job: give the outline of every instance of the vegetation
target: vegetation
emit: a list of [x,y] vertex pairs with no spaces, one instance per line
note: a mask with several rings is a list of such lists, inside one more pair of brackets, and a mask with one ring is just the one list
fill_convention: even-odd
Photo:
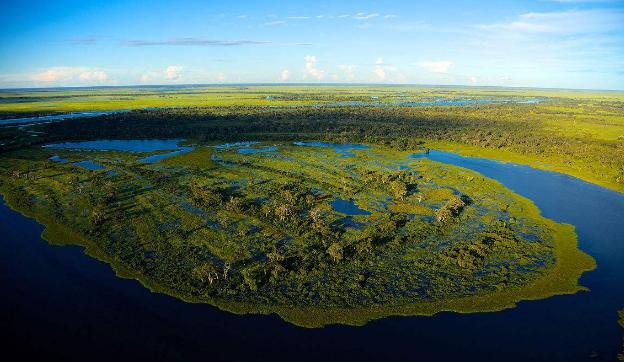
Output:
[[[463,155],[485,157],[527,164],[540,168],[566,173],[624,193],[624,94],[616,92],[593,92],[476,88],[441,88],[334,86],[318,87],[217,86],[213,87],[147,88],[136,89],[114,88],[65,91],[27,92],[0,92],[0,119],[84,110],[135,109],[132,113],[122,113],[91,119],[80,119],[26,127],[6,126],[0,129],[0,149],[5,151],[53,141],[110,138],[187,138],[205,142],[229,142],[254,140],[277,141],[319,140],[335,142],[355,142],[382,145],[400,150],[423,147],[459,152]],[[447,101],[495,101],[495,104],[439,105]],[[425,106],[402,106],[407,102],[434,102]],[[544,99],[535,103],[517,103],[535,99]],[[164,109],[144,110],[148,107],[169,107]]]
[[[282,141],[284,133],[275,132],[276,142],[216,147],[199,141],[191,144],[195,151],[167,158],[153,165],[135,161],[146,155],[130,152],[55,149],[36,147],[4,152],[0,157],[0,190],[10,206],[47,226],[43,236],[52,243],[85,245],[88,253],[112,265],[120,276],[138,279],[149,288],[193,302],[209,303],[236,313],[275,313],[300,326],[317,327],[332,323],[362,324],[369,320],[390,315],[428,315],[447,310],[463,312],[490,311],[511,307],[518,301],[571,293],[584,289],[577,284],[582,273],[595,267],[593,259],[577,249],[574,227],[543,218],[532,202],[473,172],[429,161],[406,158],[412,151],[380,146],[365,150],[350,150],[355,156],[347,157],[329,148],[298,146]],[[176,114],[162,111],[154,113],[140,112],[127,119],[128,133],[170,132],[164,117]],[[45,126],[49,135],[67,132],[70,139],[75,133],[60,123]],[[71,164],[86,159],[107,167],[103,170],[93,171]],[[354,213],[331,204],[338,197],[365,212]],[[91,124],[100,132],[107,132],[99,126],[121,121],[115,116]],[[186,124],[201,116],[190,112],[175,123]],[[69,163],[53,162],[49,157],[57,154]],[[246,154],[238,151],[250,148],[263,152]],[[135,122],[145,122],[141,131],[132,127]],[[156,123],[146,115],[154,116],[162,122]],[[155,130],[145,124],[163,126]],[[121,131],[110,129],[108,136]]]

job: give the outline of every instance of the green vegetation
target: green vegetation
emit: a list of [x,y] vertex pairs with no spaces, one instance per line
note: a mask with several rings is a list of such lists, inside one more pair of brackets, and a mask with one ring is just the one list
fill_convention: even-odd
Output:
[[[515,302],[577,292],[579,275],[596,267],[592,258],[578,250],[573,227],[543,218],[531,201],[474,172],[425,160],[409,160],[407,146],[377,146],[367,150],[349,150],[357,156],[346,157],[330,148],[298,146],[280,140],[292,137],[282,123],[273,123],[275,140],[247,146],[220,147],[197,141],[191,144],[196,150],[151,164],[135,162],[146,155],[130,152],[56,149],[31,147],[0,153],[0,190],[10,206],[46,225],[43,237],[51,243],[85,245],[87,253],[112,265],[119,276],[137,279],[153,291],[170,294],[190,302],[209,303],[236,313],[275,313],[298,326],[317,327],[332,323],[359,324],[390,315],[429,315],[442,311],[474,312],[499,310],[515,306]],[[111,136],[123,133],[122,138],[135,138],[155,132],[165,136],[191,128],[204,141],[219,139],[207,130],[226,115],[208,115],[205,110],[138,112],[128,116],[110,116],[101,121],[68,121],[86,134],[81,137]],[[269,137],[261,133],[270,122],[263,110],[253,114],[233,113],[230,123],[248,129],[238,137],[257,132],[257,138]],[[63,123],[41,126],[49,137],[79,138]],[[55,154],[72,162],[89,160],[107,167],[93,172],[81,167],[48,159]],[[362,211],[353,216],[331,206],[334,199],[351,200]],[[325,122],[297,122],[304,132]],[[319,110],[323,118],[343,111],[336,109]],[[243,154],[237,150],[251,147],[265,152]],[[235,139],[236,127],[220,134]],[[121,130],[111,127],[118,122],[126,124]],[[165,117],[176,117],[174,127]],[[302,110],[292,114],[315,114]],[[222,128],[211,129],[217,136]],[[279,148],[269,153],[267,146]],[[93,130],[83,128],[89,122]]]
[[[87,110],[136,109],[132,113],[118,114],[92,119],[77,119],[66,122],[30,126],[21,130],[16,126],[0,127],[0,150],[5,151],[53,141],[110,138],[183,138],[224,142],[257,140],[274,141],[318,140],[375,144],[402,150],[424,147],[458,152],[464,155],[506,160],[569,174],[624,193],[624,93],[488,88],[324,86],[312,87],[282,86],[214,86],[210,87],[150,88],[116,88],[44,91],[0,92],[0,119]],[[430,105],[414,107],[397,105],[404,102],[485,101],[492,99],[502,103],[443,106]],[[147,107],[183,107],[155,110],[139,110]],[[545,99],[537,103],[513,103],[533,99]],[[388,104],[384,106],[366,106],[375,103]]]

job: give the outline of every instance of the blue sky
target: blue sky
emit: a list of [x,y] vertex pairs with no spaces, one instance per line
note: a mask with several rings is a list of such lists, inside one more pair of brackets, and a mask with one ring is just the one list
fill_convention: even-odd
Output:
[[624,90],[624,0],[438,1],[324,1],[306,2],[284,1],[55,1],[5,2],[0,13],[0,88],[161,84],[250,83],[347,83],[509,86]]

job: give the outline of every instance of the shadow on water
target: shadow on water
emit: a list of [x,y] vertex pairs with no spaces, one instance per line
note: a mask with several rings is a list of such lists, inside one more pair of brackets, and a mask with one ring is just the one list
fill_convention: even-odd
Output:
[[547,217],[576,225],[581,248],[597,259],[598,269],[584,274],[581,283],[593,290],[569,296],[556,296],[544,300],[520,302],[517,307],[499,312],[469,314],[441,313],[432,317],[391,317],[371,322],[362,327],[334,325],[319,329],[306,329],[293,326],[274,315],[233,315],[211,306],[185,303],[169,296],[151,293],[136,281],[117,278],[109,266],[84,255],[82,248],[74,246],[61,247],[49,245],[39,237],[43,226],[2,205],[0,212],[0,287],[3,292],[0,306],[4,312],[5,348],[18,350],[22,358],[51,356],[72,360],[107,361],[111,359],[182,360],[287,360],[310,361],[328,360],[433,361],[613,361],[621,347],[623,331],[617,323],[617,310],[624,306],[623,264],[624,196],[566,175],[487,160],[467,158],[432,150],[428,157],[433,160],[469,168],[500,181],[516,192],[533,200]]

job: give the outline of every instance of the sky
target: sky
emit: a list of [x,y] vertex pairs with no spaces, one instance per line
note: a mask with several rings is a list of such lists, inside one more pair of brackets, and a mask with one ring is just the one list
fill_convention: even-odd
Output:
[[415,0],[377,1],[262,1],[201,1],[57,0],[53,1],[6,1],[0,12],[0,88],[86,86],[259,83],[351,83],[461,85],[624,90],[624,0],[525,0],[419,1]]

